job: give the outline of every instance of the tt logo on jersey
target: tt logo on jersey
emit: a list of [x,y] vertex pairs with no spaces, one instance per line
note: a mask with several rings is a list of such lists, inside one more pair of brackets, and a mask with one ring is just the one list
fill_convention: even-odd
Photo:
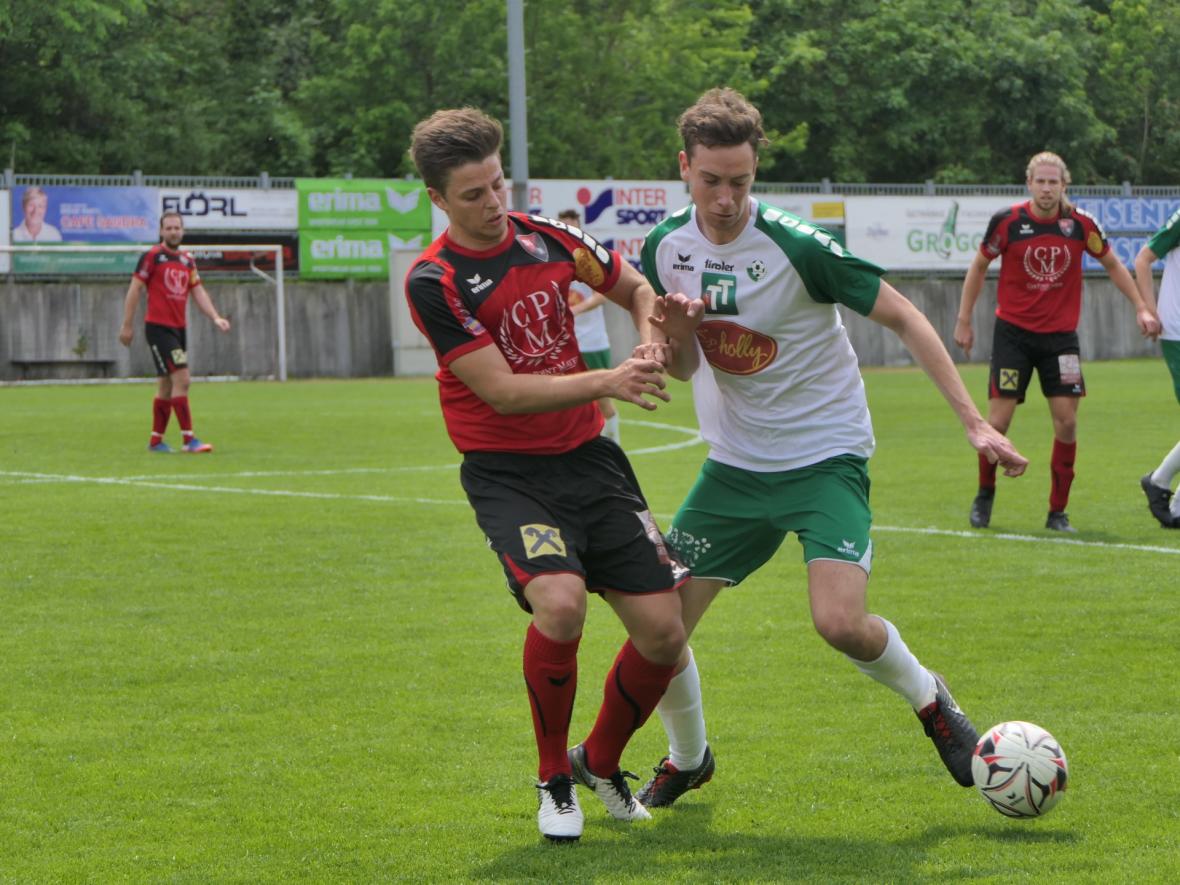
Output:
[[559,528],[542,524],[528,524],[520,526],[520,530],[526,556],[531,559],[549,555],[566,556],[566,548]]
[[733,274],[705,272],[701,276],[701,296],[705,304],[706,314],[722,314],[735,315],[739,313],[736,301],[737,279]]

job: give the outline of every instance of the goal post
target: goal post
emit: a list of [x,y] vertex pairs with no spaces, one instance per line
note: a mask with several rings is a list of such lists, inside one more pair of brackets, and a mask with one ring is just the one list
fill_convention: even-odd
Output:
[[[273,254],[275,271],[273,277],[255,265],[251,258],[250,271],[273,285],[275,289],[275,330],[277,353],[276,379],[280,381],[287,381],[287,360],[285,278],[282,244],[199,244],[184,248],[187,252],[218,251],[245,252],[264,255]],[[152,248],[154,244],[99,245],[95,244],[56,243],[48,245],[22,243],[10,244],[0,243],[0,256],[24,254],[39,254],[43,256],[70,254],[114,257],[120,253],[138,255]],[[130,272],[112,265],[112,269],[90,271],[87,275],[101,275]],[[10,266],[7,275],[9,280],[20,278]],[[43,277],[50,275],[53,271],[31,271]]]

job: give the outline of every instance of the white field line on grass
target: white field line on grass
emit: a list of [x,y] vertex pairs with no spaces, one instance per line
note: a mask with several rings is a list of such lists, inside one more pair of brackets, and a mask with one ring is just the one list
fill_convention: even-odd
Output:
[[[128,486],[165,490],[312,499],[404,504],[408,503],[447,506],[467,506],[467,501],[459,498],[448,499],[297,491],[293,490],[254,489],[229,486],[200,485],[191,481],[194,477],[186,477],[190,482],[172,482],[131,477],[97,477],[17,471],[0,471],[0,478],[9,478],[19,483],[87,483],[99,485]],[[925,527],[890,526],[877,524],[872,529],[882,532],[940,536],[979,541],[1005,541],[1076,546],[1086,548],[1117,550],[1174,555],[1180,555],[1180,548],[1140,544],[1117,543],[1066,538],[1050,538],[1010,533],[976,532]],[[332,471],[310,471],[302,473],[293,471],[271,473],[245,472],[229,476],[251,477],[281,475],[291,476],[328,474]],[[672,520],[672,514],[656,514],[657,518],[666,524]],[[445,465],[436,469],[453,469],[458,465]],[[375,472],[365,468],[363,472]]]

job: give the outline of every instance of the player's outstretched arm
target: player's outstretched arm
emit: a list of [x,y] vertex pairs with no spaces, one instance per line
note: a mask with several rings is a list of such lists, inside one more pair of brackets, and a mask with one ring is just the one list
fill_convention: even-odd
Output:
[[220,331],[228,332],[230,328],[229,320],[221,316],[214,305],[211,298],[203,285],[199,284],[191,291],[200,311],[211,319]]
[[632,403],[650,411],[657,407],[649,398],[669,401],[661,364],[655,360],[631,358],[611,370],[598,370],[566,375],[542,375],[513,372],[497,347],[489,344],[453,360],[448,367],[465,385],[500,414],[519,414],[555,411],[608,397]]
[[882,279],[875,305],[868,317],[893,331],[934,383],[958,417],[973,448],[994,463],[998,462],[1007,476],[1020,476],[1029,463],[1004,435],[988,424],[978,411],[944,345],[928,319],[906,298]]
[[135,316],[144,287],[144,283],[137,277],[133,276],[131,280],[125,297],[123,321],[118,337],[120,342],[125,346],[130,346],[134,335],[133,325]]
[[1136,321],[1143,336],[1155,340],[1161,332],[1161,324],[1153,305],[1154,299],[1144,299],[1131,277],[1130,273],[1111,249],[1099,260],[1116,286],[1132,305],[1136,312]]
[[1158,316],[1158,307],[1155,295],[1152,265],[1160,258],[1148,245],[1144,245],[1138,252],[1134,261],[1136,287],[1145,304]]
[[968,358],[974,343],[974,333],[972,321],[973,311],[982,290],[989,261],[983,253],[977,252],[974,257],[965,277],[962,289],[959,309],[954,334],[955,343],[962,348]]

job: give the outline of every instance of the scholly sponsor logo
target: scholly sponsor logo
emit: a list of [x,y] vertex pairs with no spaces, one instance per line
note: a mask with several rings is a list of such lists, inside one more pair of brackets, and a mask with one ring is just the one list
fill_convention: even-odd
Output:
[[707,320],[698,327],[697,337],[707,361],[719,370],[736,375],[748,375],[757,373],[767,366],[777,355],[777,344],[774,339],[762,333],[728,321]]

